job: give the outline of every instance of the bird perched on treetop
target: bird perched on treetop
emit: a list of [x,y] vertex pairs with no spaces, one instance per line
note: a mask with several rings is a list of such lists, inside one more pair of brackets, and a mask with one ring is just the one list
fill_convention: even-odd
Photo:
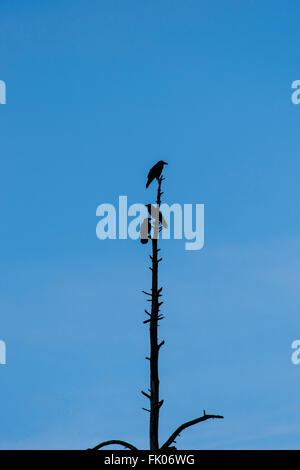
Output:
[[148,187],[155,178],[158,180],[161,175],[164,165],[168,165],[169,164],[161,160],[152,167],[149,172],[147,178],[146,188],[148,188]]
[[157,207],[155,207],[151,204],[146,204],[148,211],[151,216],[152,217],[157,220],[157,219],[159,215],[159,222],[164,226],[162,227],[167,228],[168,227],[167,223],[162,214]]

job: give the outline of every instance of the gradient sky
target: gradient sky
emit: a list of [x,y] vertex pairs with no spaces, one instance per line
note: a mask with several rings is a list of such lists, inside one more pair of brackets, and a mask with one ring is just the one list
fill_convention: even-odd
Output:
[[162,241],[161,283],[164,287],[164,315],[159,337],[167,342],[162,349],[160,366],[161,396],[165,401],[161,414],[160,438],[161,444],[180,423],[207,413],[223,414],[226,419],[202,423],[183,432],[177,440],[178,449],[300,449],[300,366],[291,365],[291,342],[300,338],[299,137],[300,107],[291,104],[291,82],[300,78],[299,53],[300,4],[294,0],[223,0],[101,1],[91,0],[2,0],[0,8],[0,79],[7,83],[7,104],[0,106],[1,195],[0,336],[7,344],[7,365],[0,365],[0,449],[86,448],[108,439],[124,439],[143,449],[148,447],[148,414],[140,409],[148,403],[139,390],[148,388],[148,329],[142,324],[146,302],[141,290],[150,288],[149,247],[130,240],[99,241],[96,237],[96,207],[102,203],[117,203],[119,195],[127,195],[129,204],[154,200],[155,187],[144,188],[147,172],[158,159],[167,160],[164,203],[205,203],[205,245],[202,251],[184,251],[184,241]]

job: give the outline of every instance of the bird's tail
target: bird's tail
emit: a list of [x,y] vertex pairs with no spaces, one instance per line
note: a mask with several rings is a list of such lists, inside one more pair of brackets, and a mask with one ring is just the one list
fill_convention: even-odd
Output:
[[160,222],[161,222],[163,227],[166,228],[168,228],[168,225],[162,213],[160,213]]

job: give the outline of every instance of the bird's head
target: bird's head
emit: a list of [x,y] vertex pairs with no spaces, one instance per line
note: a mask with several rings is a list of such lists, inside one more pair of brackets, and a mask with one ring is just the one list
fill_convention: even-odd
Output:
[[168,165],[168,163],[164,161],[161,160],[159,163],[163,165],[164,167],[164,165]]

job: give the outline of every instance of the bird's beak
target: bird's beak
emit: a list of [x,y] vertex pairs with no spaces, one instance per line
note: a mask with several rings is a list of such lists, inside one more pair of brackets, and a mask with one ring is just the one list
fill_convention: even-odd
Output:
[[168,165],[168,163],[166,162],[162,162],[165,164],[163,165]]

